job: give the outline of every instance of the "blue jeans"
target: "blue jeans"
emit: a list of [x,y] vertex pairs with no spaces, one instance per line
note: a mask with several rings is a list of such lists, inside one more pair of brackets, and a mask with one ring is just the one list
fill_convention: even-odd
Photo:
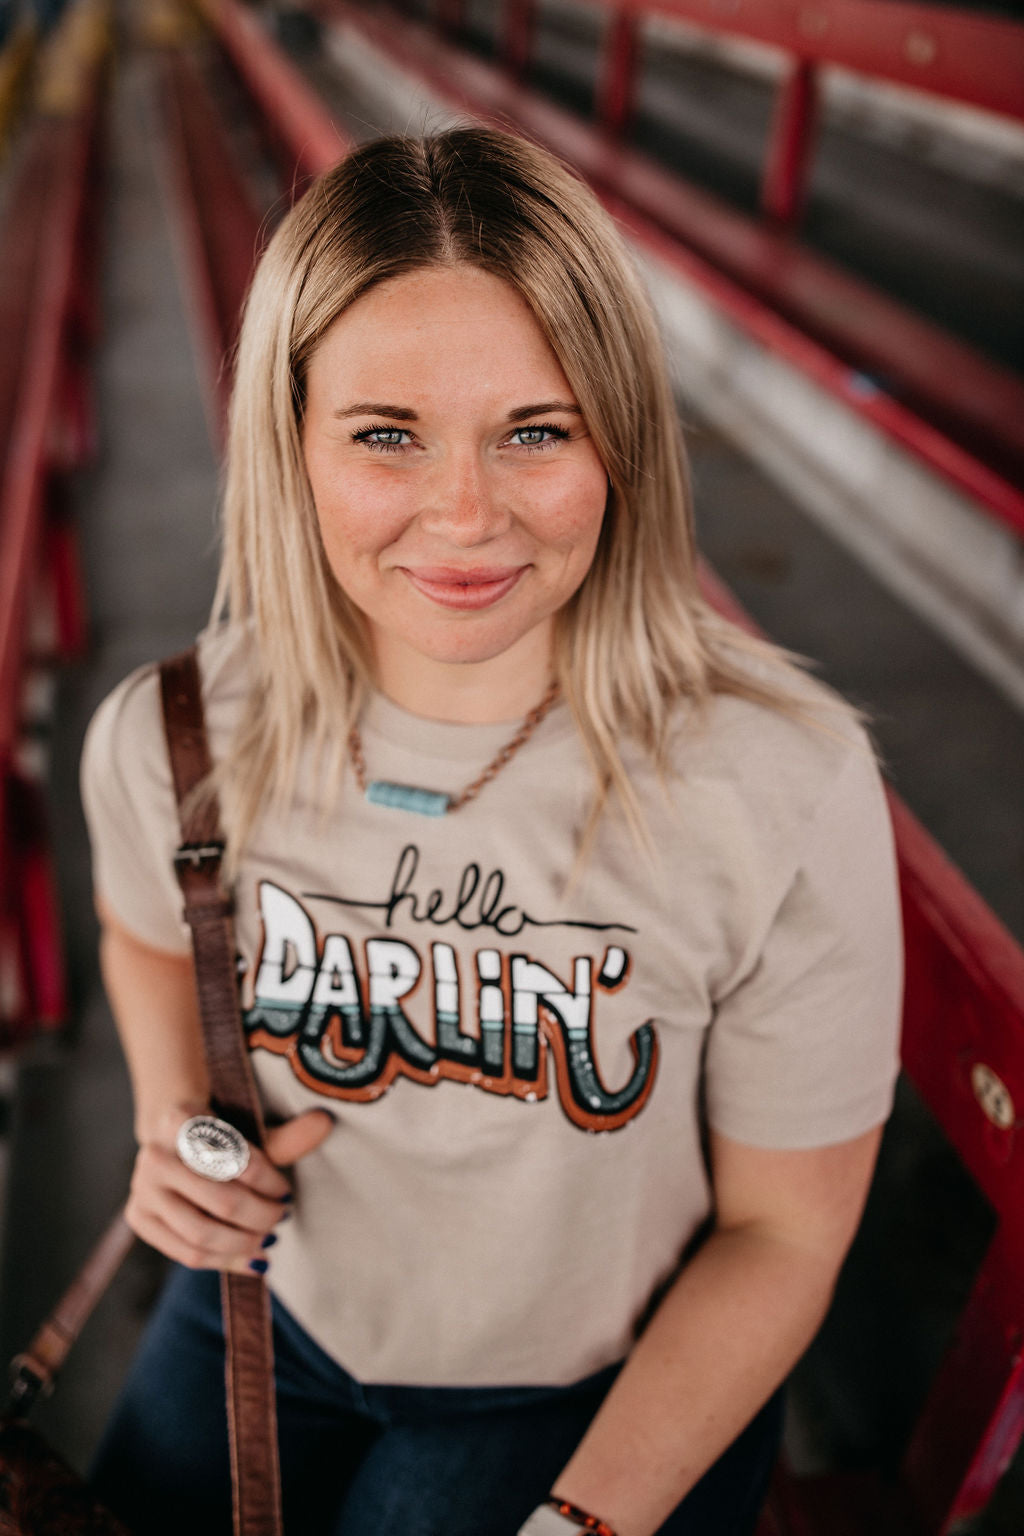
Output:
[[[436,1388],[362,1385],[340,1368],[275,1300],[275,1353],[285,1526],[288,1536],[513,1536],[530,1511],[546,1496],[616,1376],[618,1365],[567,1387]],[[98,1453],[92,1479],[102,1497],[141,1536],[231,1536],[229,1464],[223,1382],[224,1349],[216,1272],[175,1269],[152,1317]],[[662,1527],[662,1536],[751,1536],[781,1429],[781,1395],[777,1393]]]

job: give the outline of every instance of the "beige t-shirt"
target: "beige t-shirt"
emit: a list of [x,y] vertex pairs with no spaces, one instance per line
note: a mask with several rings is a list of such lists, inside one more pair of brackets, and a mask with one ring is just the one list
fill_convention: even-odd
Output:
[[[842,717],[827,730],[811,729],[744,701],[721,698],[701,729],[681,718],[674,745],[675,776],[666,794],[640,749],[625,745],[625,762],[649,815],[656,856],[645,861],[618,815],[606,815],[582,877],[565,893],[591,790],[591,773],[567,709],[560,704],[479,798],[450,816],[433,818],[368,803],[350,780],[326,817],[304,774],[288,817],[264,818],[245,851],[235,891],[245,1019],[258,1085],[270,1114],[283,1117],[326,1104],[337,1118],[328,1140],[297,1167],[295,1212],[273,1252],[270,1281],[282,1301],[332,1357],[365,1382],[458,1385],[568,1383],[626,1355],[645,1307],[711,1209],[700,1120],[741,1143],[801,1149],[850,1139],[886,1118],[897,1064],[902,952],[891,831],[876,767],[861,732]],[[99,708],[87,738],[82,777],[99,890],[123,926],[152,946],[184,954],[190,947],[171,861],[178,837],[153,667],[134,672]],[[465,727],[419,718],[376,696],[361,729],[369,777],[458,792],[514,733],[514,723]],[[200,651],[212,751],[223,754],[246,689],[244,641],[224,632],[203,636]]]

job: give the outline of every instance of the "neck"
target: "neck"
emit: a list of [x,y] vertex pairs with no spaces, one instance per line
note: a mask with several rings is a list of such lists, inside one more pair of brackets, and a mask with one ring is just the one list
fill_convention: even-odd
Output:
[[408,649],[379,644],[375,645],[376,684],[389,699],[416,716],[454,723],[485,724],[516,720],[526,715],[541,699],[553,679],[550,635],[531,632],[506,652],[480,662],[440,662]]

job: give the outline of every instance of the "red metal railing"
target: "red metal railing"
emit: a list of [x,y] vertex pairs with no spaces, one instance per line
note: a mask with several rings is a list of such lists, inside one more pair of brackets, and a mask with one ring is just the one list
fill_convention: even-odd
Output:
[[756,41],[783,52],[789,62],[780,94],[762,182],[762,205],[767,213],[790,222],[801,207],[814,130],[817,75],[821,66],[833,66],[1024,120],[1024,28],[1014,22],[931,5],[872,0],[586,0],[611,14],[597,107],[606,122],[621,128],[631,108],[637,35],[647,15],[663,15],[715,33]]
[[246,291],[261,242],[261,216],[242,177],[234,169],[221,118],[209,95],[193,55],[168,49],[161,60],[161,93],[170,175],[168,179],[174,194],[200,352],[218,358],[220,366],[206,375],[212,387],[207,394],[207,415],[211,438],[217,450],[222,449],[231,383],[230,361],[237,336],[241,297]]
[[835,66],[1017,118],[1024,118],[1024,78],[1021,74],[1021,28],[1016,22],[933,4],[870,0],[587,0],[611,10],[635,16],[662,14],[713,32],[760,42],[812,63]]
[[[967,495],[984,512],[1024,536],[1024,384],[1014,374],[800,243],[774,219],[754,220],[625,146],[616,132],[627,120],[639,50],[638,29],[649,10],[692,19],[699,12],[711,29],[714,8],[664,0],[621,7],[590,0],[610,13],[606,44],[619,62],[607,65],[599,95],[608,119],[604,133],[522,85],[537,16],[537,0],[506,0],[505,62],[498,68],[451,46],[406,13],[397,27],[386,6],[352,8],[339,0],[309,0],[323,15],[345,17],[454,104],[492,121],[515,124],[573,162],[627,226],[631,226],[732,320]],[[765,175],[773,206],[797,214],[805,185],[795,174],[809,165],[814,98],[811,70],[823,59],[869,62],[878,55],[875,43],[859,52],[826,44],[827,29],[782,94]],[[980,25],[994,73],[1001,57],[1024,77],[1024,26],[1012,22],[986,23],[932,7],[889,6],[878,0],[837,0],[837,12],[855,9],[861,17],[913,12],[941,27],[942,58],[966,29]],[[755,0],[728,0],[731,30],[780,42],[798,33],[780,25],[753,30],[757,16],[784,10]],[[1007,94],[997,82],[977,91],[990,105]],[[453,25],[452,0],[439,10],[447,32]],[[934,74],[935,90],[950,79]]]
[[[620,131],[632,111],[639,37],[646,18],[658,14],[706,31],[758,42],[782,53],[788,59],[761,187],[765,212],[790,221],[799,209],[816,119],[815,104],[818,70],[830,65],[1018,119],[1024,119],[1024,29],[1016,22],[933,5],[874,0],[581,0],[609,13],[595,105],[600,119]],[[504,0],[502,50],[506,64],[519,77],[531,60],[538,0]],[[444,30],[457,35],[465,18],[462,0],[436,0],[435,17]]]
[[[888,1486],[870,1477],[802,1480],[780,1475],[759,1536],[877,1536],[891,1531],[903,1536],[951,1536],[962,1522],[984,1510],[1024,1435],[1024,951],[894,792],[888,795],[899,861],[906,958],[906,979],[901,1052],[903,1066],[999,1220],[945,1358],[916,1421],[897,1484]],[[707,567],[701,573],[704,595],[719,611],[754,634],[761,632]]]
[[[234,346],[241,306],[261,244],[271,227],[253,203],[244,179],[233,162],[225,128],[194,59],[181,50],[168,50],[162,62],[162,96],[171,179],[200,333],[200,347],[210,364],[205,375],[212,388],[209,410],[211,435],[217,448],[222,448],[231,383],[229,360]],[[294,65],[278,50],[267,45],[266,33],[252,14],[236,5],[207,0],[200,6],[215,27],[221,47],[256,107],[259,126],[279,164],[284,184],[294,198],[312,177],[336,163],[350,147],[320,102],[306,89]]]
[[255,105],[293,197],[309,179],[330,167],[351,147],[321,102],[308,89],[295,67],[278,49],[268,48],[266,34],[253,14],[228,0],[200,0],[201,7],[212,23],[226,53]]
[[45,819],[37,786],[21,770],[18,759],[22,689],[28,656],[30,611],[43,595],[51,600],[57,649],[68,655],[83,645],[84,611],[72,532],[54,490],[53,475],[87,456],[94,442],[92,407],[84,359],[96,325],[93,244],[97,222],[86,215],[96,169],[103,63],[98,48],[73,80],[61,80],[62,104],[45,109],[26,128],[0,245],[0,561],[0,949],[9,970],[0,1017],[0,1044],[38,1025],[59,1024],[66,1012],[64,971],[56,899],[45,834]]

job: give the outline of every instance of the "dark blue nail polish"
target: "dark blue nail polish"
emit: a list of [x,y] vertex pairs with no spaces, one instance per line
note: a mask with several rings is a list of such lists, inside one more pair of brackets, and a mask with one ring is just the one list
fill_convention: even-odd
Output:
[[277,1241],[277,1236],[273,1233],[269,1233],[261,1240],[261,1248],[266,1249],[274,1245]]
[[265,1274],[269,1268],[268,1262],[263,1259],[255,1258],[250,1260],[248,1266],[251,1271],[261,1275]]
[[293,1192],[289,1190],[284,1195],[280,1197],[282,1202],[287,1204],[294,1200],[294,1196]]

